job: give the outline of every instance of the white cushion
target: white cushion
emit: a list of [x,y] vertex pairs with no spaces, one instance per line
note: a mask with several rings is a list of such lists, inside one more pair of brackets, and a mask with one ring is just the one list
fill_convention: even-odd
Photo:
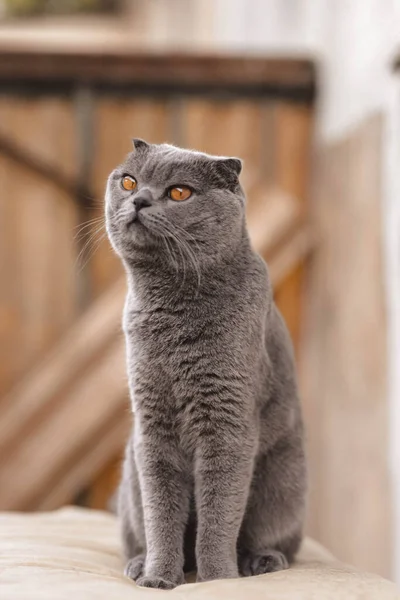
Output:
[[7,600],[159,600],[162,594],[168,593],[172,599],[189,600],[259,600],[358,600],[362,599],[385,600],[400,600],[400,595],[394,584],[375,575],[363,572],[338,562],[328,551],[310,539],[305,539],[296,565],[288,570],[256,577],[217,581],[198,584],[186,584],[168,592],[137,587],[135,583],[123,576],[123,567],[117,519],[108,513],[67,507],[56,512],[27,514],[15,513],[0,513],[0,600]]

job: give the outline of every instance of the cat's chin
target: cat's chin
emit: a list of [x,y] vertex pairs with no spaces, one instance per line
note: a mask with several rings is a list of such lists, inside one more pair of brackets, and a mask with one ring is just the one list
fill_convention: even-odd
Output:
[[132,216],[126,224],[126,235],[135,243],[141,243],[154,237],[154,236],[147,226],[146,226],[141,218],[137,214]]
[[125,232],[124,236],[120,238],[118,245],[120,246],[120,254],[132,257],[132,255],[138,254],[142,257],[143,252],[156,252],[160,245],[160,239],[149,229],[139,221],[135,220]]

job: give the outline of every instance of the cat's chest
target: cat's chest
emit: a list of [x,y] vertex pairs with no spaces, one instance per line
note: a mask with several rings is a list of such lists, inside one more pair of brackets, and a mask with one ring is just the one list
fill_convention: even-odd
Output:
[[161,308],[153,308],[155,309],[142,310],[132,309],[127,312],[124,323],[124,330],[126,335],[133,343],[142,344],[159,344],[160,342],[175,343],[177,336],[177,332],[193,327],[194,324],[189,313],[177,312],[172,310]]
[[138,309],[133,309],[128,311],[125,321],[125,333],[138,339],[142,337],[148,338],[149,336],[167,333],[173,328],[179,325],[180,320],[175,313],[164,309],[152,309],[148,310]]
[[174,310],[166,308],[155,308],[148,310],[130,310],[125,316],[124,328],[127,344],[135,355],[137,360],[153,367],[158,363],[162,368],[164,372],[175,374],[179,371],[181,375],[187,358],[198,356],[199,348],[203,346],[208,332],[215,329],[215,324],[210,322],[205,313],[195,314],[190,309]]

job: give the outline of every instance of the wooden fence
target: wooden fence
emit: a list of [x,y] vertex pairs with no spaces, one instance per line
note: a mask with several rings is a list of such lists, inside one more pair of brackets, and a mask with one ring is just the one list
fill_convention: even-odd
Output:
[[[100,229],[106,176],[131,148],[131,137],[141,137],[152,142],[166,141],[220,155],[238,155],[244,159],[243,183],[248,193],[248,221],[254,245],[268,259],[279,305],[287,321],[297,350],[299,346],[305,261],[313,242],[307,216],[307,182],[310,136],[312,121],[313,69],[306,61],[294,61],[209,58],[47,55],[33,57],[16,53],[0,57],[0,245],[1,288],[0,293],[0,508],[29,509],[55,507],[78,498],[95,506],[105,506],[116,471],[115,467],[130,420],[124,370],[124,352],[119,323],[124,292],[123,273]],[[91,241],[85,249],[77,234],[80,225],[93,219],[84,230]]]

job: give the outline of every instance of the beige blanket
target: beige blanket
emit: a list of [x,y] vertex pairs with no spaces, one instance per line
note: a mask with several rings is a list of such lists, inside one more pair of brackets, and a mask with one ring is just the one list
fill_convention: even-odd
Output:
[[394,584],[375,575],[359,571],[335,560],[329,552],[310,539],[305,540],[297,564],[287,571],[248,578],[182,585],[169,592],[140,588],[122,574],[123,567],[116,518],[107,513],[71,508],[66,508],[52,513],[20,514],[14,513],[0,514],[0,600],[159,600],[166,593],[171,599],[190,600],[259,600],[389,600],[400,599],[400,595]]

